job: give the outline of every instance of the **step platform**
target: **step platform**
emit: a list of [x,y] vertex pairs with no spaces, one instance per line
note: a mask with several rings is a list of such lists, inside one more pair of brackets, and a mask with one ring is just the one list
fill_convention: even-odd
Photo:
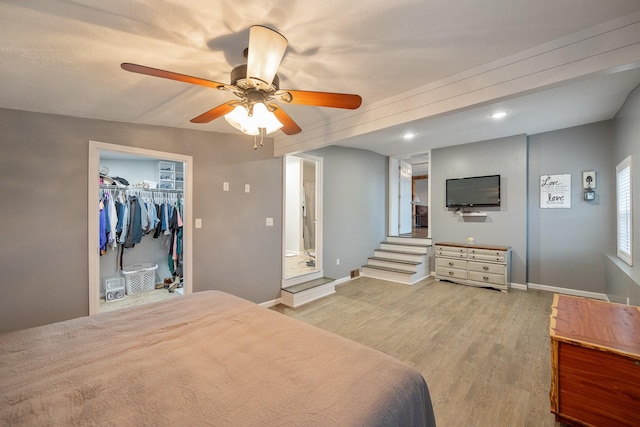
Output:
[[291,308],[295,308],[321,298],[335,293],[335,279],[325,277],[324,277],[301,283],[282,289],[281,294],[281,303]]

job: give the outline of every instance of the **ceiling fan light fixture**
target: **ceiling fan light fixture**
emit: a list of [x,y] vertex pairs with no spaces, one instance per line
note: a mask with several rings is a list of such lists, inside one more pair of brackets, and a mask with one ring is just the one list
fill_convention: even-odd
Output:
[[256,135],[260,134],[260,129],[264,129],[264,133],[269,134],[278,130],[284,126],[275,116],[272,112],[268,110],[264,103],[258,102],[253,105],[251,116],[245,105],[238,105],[229,113],[225,115],[226,121],[235,128],[248,135]]
[[268,110],[265,104],[261,102],[257,102],[253,107],[253,113],[252,118],[254,122],[257,126],[259,128],[265,129],[265,133],[269,134],[276,131],[280,129],[283,125],[275,116],[272,112]]
[[238,105],[229,113],[224,116],[228,123],[230,124],[235,128],[246,134],[251,135],[259,135],[259,130],[249,115],[247,109],[242,105]]
[[271,85],[287,47],[287,39],[279,33],[267,27],[255,25],[250,28],[250,32],[247,63],[247,78],[260,80],[268,85]]

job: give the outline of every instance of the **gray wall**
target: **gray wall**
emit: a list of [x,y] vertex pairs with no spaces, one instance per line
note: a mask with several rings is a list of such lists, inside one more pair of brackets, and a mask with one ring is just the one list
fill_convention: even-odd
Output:
[[[0,285],[3,295],[0,299],[0,332],[55,322],[88,314],[87,181],[88,167],[88,141],[93,140],[189,155],[194,157],[194,218],[202,218],[203,229],[194,229],[194,291],[218,288],[259,303],[278,298],[280,287],[282,235],[282,174],[281,159],[273,157],[273,145],[269,139],[264,147],[254,152],[252,137],[111,122],[0,109],[1,148],[0,167],[0,217],[4,223],[0,253],[0,265],[3,279]],[[265,217],[274,217],[274,227],[265,227]],[[231,191],[222,192],[222,181],[230,181]],[[244,183],[251,184],[251,194],[244,193]]]
[[[504,245],[512,247],[511,282],[526,285],[526,270],[527,250],[526,241],[527,201],[526,196],[527,184],[527,141],[525,135],[505,138],[432,150],[431,155],[431,194],[432,236],[434,243],[442,241],[455,242],[467,242],[467,237],[473,237],[476,244],[486,244]],[[501,206],[494,208],[478,208],[479,211],[488,213],[487,218],[464,218],[456,215],[446,207],[445,196],[445,179],[488,175],[501,174]]]
[[[348,277],[351,270],[358,269],[366,263],[368,257],[373,256],[373,252],[385,238],[387,226],[386,222],[387,202],[388,158],[370,151],[333,146],[317,150],[309,153],[323,158],[323,228],[324,260],[323,264],[325,276],[337,279]],[[336,265],[336,259],[340,259],[340,265]]]
[[[615,171],[612,148],[613,142],[612,121],[607,121],[529,136],[529,218],[528,279],[529,283],[600,293],[605,293],[605,276],[604,253],[609,252],[615,247],[614,213],[615,209]],[[549,174],[571,174],[571,207],[567,209],[540,209],[540,176]],[[596,170],[596,200],[589,202],[583,201],[582,171]]]
[[[640,146],[640,85],[630,94],[614,119],[614,133],[615,137],[613,165],[614,171],[617,164],[628,156],[632,155],[632,192],[633,214],[632,218],[633,236],[633,268],[621,262],[617,261],[615,254],[615,247],[611,254],[612,260],[607,257],[607,293],[612,301],[625,303],[628,296],[631,304],[640,305],[640,195]],[[615,216],[612,222],[615,226]]]

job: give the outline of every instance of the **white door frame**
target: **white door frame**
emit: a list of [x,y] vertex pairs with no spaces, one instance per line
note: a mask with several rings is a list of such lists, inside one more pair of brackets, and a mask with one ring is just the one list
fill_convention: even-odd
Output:
[[183,268],[184,274],[183,290],[186,295],[192,293],[193,268],[193,235],[192,222],[193,160],[191,156],[133,147],[113,144],[89,140],[88,170],[88,239],[89,305],[89,316],[98,313],[100,297],[100,276],[99,237],[99,220],[96,209],[99,202],[98,180],[100,155],[100,151],[106,151],[159,159],[184,163],[184,219],[183,224],[184,238],[183,242],[184,250]]
[[[388,232],[388,236],[398,236],[400,224],[399,218],[400,202],[400,193],[399,189],[400,185],[400,161],[412,155],[400,155],[402,156],[389,157],[389,174],[388,189],[389,193],[388,206],[389,225]],[[428,236],[430,239],[433,228],[431,219],[432,209],[429,207],[428,214]],[[431,197],[432,193],[431,188],[433,180],[429,179],[428,186],[428,206],[431,206]],[[429,155],[429,161],[431,161],[431,150],[426,151]]]
[[414,225],[413,222],[412,180],[412,165],[400,159],[399,176],[399,220],[398,233],[401,234],[411,233]]
[[[322,206],[323,182],[323,158],[304,153],[297,153],[283,156],[282,164],[283,170],[283,189],[282,244],[281,289],[297,284],[323,277],[323,248],[322,242],[323,232],[323,210]],[[285,257],[286,221],[286,209],[287,179],[286,175],[287,171],[287,157],[295,157],[316,162],[316,233],[315,237],[316,251],[316,265],[317,269],[315,272],[287,278],[284,277],[286,259]]]

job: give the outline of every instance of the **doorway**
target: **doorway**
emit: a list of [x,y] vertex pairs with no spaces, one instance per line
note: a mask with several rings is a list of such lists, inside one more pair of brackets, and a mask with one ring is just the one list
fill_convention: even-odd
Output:
[[283,160],[284,189],[283,242],[282,289],[300,283],[322,277],[322,208],[321,204],[322,184],[322,158],[306,154],[286,155]]
[[431,212],[429,208],[431,197],[430,187],[432,182],[428,179],[430,164],[430,151],[409,156],[389,157],[389,202],[388,207],[389,225],[388,236],[411,235],[418,237],[431,237]]
[[[100,201],[100,193],[98,183],[98,179],[100,172],[100,157],[107,155],[113,157],[124,156],[169,163],[183,166],[180,184],[183,188],[182,243],[183,244],[182,283],[183,294],[188,294],[192,292],[192,249],[193,245],[192,224],[192,177],[193,161],[191,156],[182,155],[94,141],[89,141],[88,188],[88,213],[89,281],[89,314],[93,315],[100,311],[101,289],[102,284],[101,275],[101,256],[97,249],[100,245],[99,240],[99,223],[98,215],[94,214]],[[179,182],[174,179],[174,183]]]

